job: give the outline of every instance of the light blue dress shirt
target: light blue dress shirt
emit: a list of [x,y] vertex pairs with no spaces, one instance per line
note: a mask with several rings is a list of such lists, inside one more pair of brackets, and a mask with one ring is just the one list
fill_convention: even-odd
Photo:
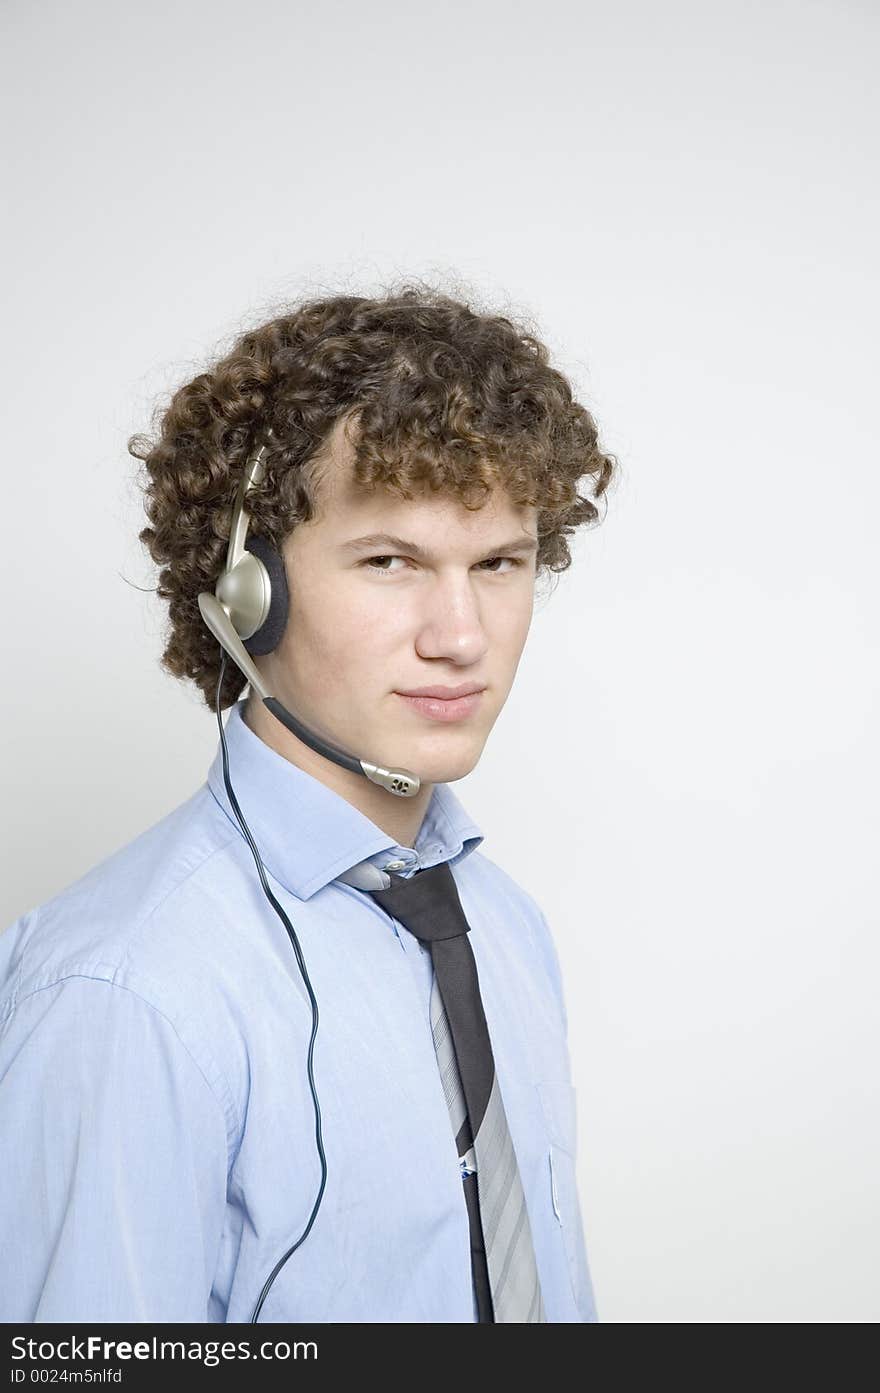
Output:
[[[220,742],[203,787],[170,814],[0,934],[0,1322],[248,1322],[269,1273],[306,1228],[322,1178],[306,1064],[313,1013],[288,934],[262,888],[253,856],[227,799]],[[266,1322],[470,1322],[476,1319],[468,1222],[456,1146],[434,1051],[429,1013],[432,970],[429,950],[364,892],[338,878],[363,862],[407,875],[445,860],[451,865],[468,922],[499,1083],[521,1172],[548,1322],[597,1322],[576,1183],[576,1112],[558,960],[546,919],[533,898],[478,849],[484,837],[446,784],[436,784],[414,848],[402,847],[342,797],[271,749],[243,722],[244,700],[229,710],[226,727],[231,785],[263,861],[269,886],[295,927],[319,1008],[313,1065],[327,1165],[327,1184],[312,1230],[276,1277],[259,1317]]]

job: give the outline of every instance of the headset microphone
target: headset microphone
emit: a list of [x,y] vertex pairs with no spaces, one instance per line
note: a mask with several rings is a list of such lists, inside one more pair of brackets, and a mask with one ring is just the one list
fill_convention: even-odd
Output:
[[203,620],[221,646],[221,663],[217,684],[215,706],[221,741],[224,779],[229,799],[255,860],[264,892],[287,930],[313,1008],[307,1067],[316,1116],[316,1140],[322,1168],[321,1185],[307,1225],[297,1242],[280,1258],[265,1283],[250,1320],[255,1323],[275,1277],[309,1233],[322,1199],[328,1171],[321,1136],[321,1117],[312,1068],[313,1051],[318,1022],[318,1009],[299,941],[287,915],[269,887],[261,859],[230,783],[225,733],[220,712],[220,698],[228,653],[270,712],[311,749],[346,769],[359,773],[396,796],[413,797],[420,789],[420,778],[402,769],[390,769],[355,757],[309,730],[268,690],[252,658],[273,651],[282,637],[289,613],[289,593],[283,557],[265,536],[246,539],[250,519],[245,507],[248,491],[263,479],[266,445],[248,460],[234,506],[226,564],[213,593],[201,592],[197,598]]

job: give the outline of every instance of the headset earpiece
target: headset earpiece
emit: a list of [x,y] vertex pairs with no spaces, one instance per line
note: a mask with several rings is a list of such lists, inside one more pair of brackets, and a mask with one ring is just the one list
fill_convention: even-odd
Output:
[[256,534],[247,539],[244,548],[258,558],[265,568],[268,580],[269,610],[266,619],[251,637],[243,640],[245,649],[254,657],[271,653],[279,644],[287,623],[289,611],[289,592],[286,570],[282,555],[266,537]]

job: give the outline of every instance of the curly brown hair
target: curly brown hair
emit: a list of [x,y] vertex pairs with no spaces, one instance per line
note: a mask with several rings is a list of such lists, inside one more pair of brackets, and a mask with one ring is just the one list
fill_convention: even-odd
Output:
[[[549,352],[526,324],[462,301],[412,278],[378,298],[349,294],[312,298],[237,337],[231,349],[157,408],[156,440],[140,434],[128,438],[128,452],[145,463],[138,479],[150,524],[138,534],[160,572],[157,594],[169,604],[170,630],[160,665],[174,677],[193,679],[214,712],[222,652],[200,615],[197,598],[201,590],[213,591],[226,559],[233,503],[246,463],[258,441],[268,444],[263,481],[247,495],[252,534],[264,534],[278,549],[297,523],[311,520],[318,512],[323,442],[341,415],[356,416],[358,431],[353,447],[353,478],[366,489],[384,487],[409,500],[417,490],[454,496],[470,510],[479,508],[496,485],[503,485],[514,505],[538,509],[536,576],[566,570],[572,561],[566,538],[578,525],[595,523],[598,509],[576,490],[582,476],[593,477],[595,499],[607,490],[618,460],[599,449],[594,417],[574,399],[569,379],[549,364]],[[247,680],[237,667],[227,663],[219,702],[226,709],[241,697]]]

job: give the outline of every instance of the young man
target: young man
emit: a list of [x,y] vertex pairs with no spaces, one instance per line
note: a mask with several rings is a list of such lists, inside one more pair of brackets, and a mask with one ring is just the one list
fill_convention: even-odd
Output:
[[[444,296],[408,289],[380,300],[350,297],[314,302],[241,338],[229,356],[177,393],[149,452],[148,542],[173,619],[164,666],[197,681],[212,709],[232,708],[205,784],[182,806],[0,936],[0,1321],[596,1322],[576,1181],[576,1119],[558,955],[537,903],[479,849],[484,836],[448,786],[473,770],[510,690],[529,629],[537,570],[567,565],[564,531],[596,514],[574,485],[586,473],[606,488],[613,458],[600,453],[592,420],[533,338]],[[290,596],[271,643],[249,649],[264,687],[318,737],[377,765],[413,771],[419,792],[404,798],[316,751],[271,712],[222,652],[196,605],[223,572],[234,499],[257,440],[270,441],[267,476],[248,496],[251,533],[277,548]],[[400,898],[429,885],[428,912]]]

